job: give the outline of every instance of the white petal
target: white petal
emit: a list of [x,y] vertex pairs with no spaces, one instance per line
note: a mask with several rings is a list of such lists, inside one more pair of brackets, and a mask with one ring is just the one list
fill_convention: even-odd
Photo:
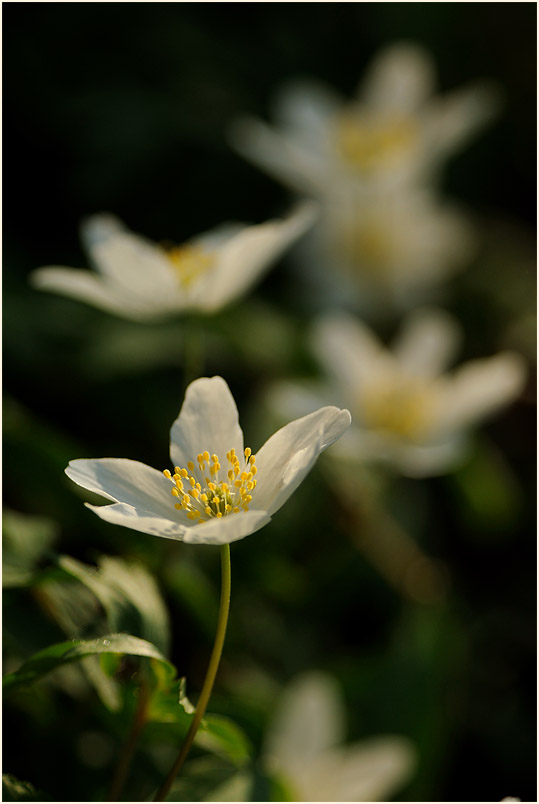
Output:
[[[149,513],[143,511],[126,504],[120,503],[110,505],[96,506],[86,503],[87,507],[105,521],[141,532],[174,540],[185,541],[185,535],[189,532],[190,528],[179,522]],[[174,514],[182,513],[172,508]]]
[[477,131],[495,117],[499,110],[501,103],[498,90],[491,85],[485,83],[470,86],[450,93],[431,102],[424,116],[425,147],[437,158],[444,158],[467,143]]
[[219,519],[212,518],[188,528],[183,537],[183,541],[192,544],[208,544],[219,545],[229,543],[243,538],[258,530],[267,524],[271,518],[266,511],[258,510],[240,511],[236,514],[230,514]]
[[136,295],[144,299],[147,295],[152,299],[159,299],[164,305],[169,300],[170,294],[179,295],[179,286],[173,268],[162,249],[130,231],[121,229],[119,223],[112,226],[108,225],[109,216],[94,216],[86,221],[82,227],[84,241],[88,244],[89,253],[98,270],[117,286],[126,290],[129,295]]
[[128,459],[104,458],[102,459],[79,459],[71,461],[65,471],[69,478],[80,486],[101,495],[110,500],[128,505],[135,509],[160,517],[169,518],[177,514],[171,492],[172,485],[161,472],[140,462]]
[[518,353],[505,352],[493,357],[471,361],[463,365],[448,381],[444,407],[440,416],[440,422],[437,432],[442,433],[449,432],[471,425],[480,419],[491,414],[517,397],[524,385],[527,372],[525,361]]
[[256,488],[253,501],[257,508],[267,510],[270,515],[280,508],[298,486],[312,467],[320,453],[340,437],[351,422],[350,412],[333,407],[325,407],[287,425],[275,433],[256,454],[256,464],[258,468]]
[[416,763],[416,754],[410,741],[402,737],[392,736],[384,736],[363,741],[323,755],[313,764],[302,769],[301,790],[305,801],[387,801],[393,791],[408,779]]
[[319,154],[307,150],[290,138],[280,133],[254,118],[244,117],[235,121],[229,132],[231,144],[239,153],[291,188],[301,193],[310,195],[323,193],[326,186],[328,176],[326,159],[321,158]]
[[279,127],[298,144],[323,156],[331,152],[333,145],[334,121],[343,105],[343,99],[331,88],[320,82],[304,80],[294,80],[281,87],[274,106],[274,116]]
[[338,744],[344,736],[344,712],[342,702],[335,682],[332,677],[323,673],[311,672],[298,677],[287,686],[279,702],[278,710],[272,721],[265,748],[266,759],[275,769],[290,770],[292,774],[297,765],[315,759],[318,755]]
[[334,313],[320,318],[313,328],[312,339],[313,349],[323,364],[326,371],[337,379],[344,391],[346,400],[351,404],[360,388],[384,371],[392,372],[394,365],[393,358],[369,328],[357,319],[346,313]]
[[89,271],[57,266],[48,266],[36,270],[30,276],[30,283],[37,289],[53,292],[82,301],[111,313],[135,320],[146,320],[155,316],[156,312],[155,308],[140,299],[120,290],[116,285],[112,285],[104,278]]
[[431,58],[425,50],[414,45],[404,42],[389,46],[378,54],[373,61],[361,86],[361,99],[366,101],[370,106],[386,111],[413,112],[418,109],[432,92],[434,84],[434,72]]
[[170,434],[170,454],[173,465],[185,467],[190,460],[196,464],[197,455],[207,450],[210,454],[217,454],[224,469],[226,465],[226,455],[233,446],[238,457],[243,455],[243,434],[239,424],[237,407],[227,384],[223,378],[216,376],[210,378],[200,378],[191,383],[187,389],[184,402],[178,417],[172,426]]
[[414,312],[407,319],[393,347],[393,353],[404,372],[410,375],[428,378],[435,377],[445,369],[453,357],[460,340],[460,331],[454,319],[442,311],[433,309],[422,309]]
[[415,478],[441,475],[447,473],[463,460],[466,454],[466,443],[460,437],[452,436],[442,441],[423,444],[416,444],[396,439],[378,432],[353,425],[335,445],[331,454],[331,461],[354,464],[382,464],[406,476]]
[[296,240],[300,237],[313,222],[316,216],[316,207],[312,204],[303,204],[287,218],[253,226],[248,226],[222,246],[218,254],[218,264],[215,271],[208,273],[208,280],[203,288],[202,307],[207,310],[217,310],[232,300],[244,294],[270,264],[274,261]]

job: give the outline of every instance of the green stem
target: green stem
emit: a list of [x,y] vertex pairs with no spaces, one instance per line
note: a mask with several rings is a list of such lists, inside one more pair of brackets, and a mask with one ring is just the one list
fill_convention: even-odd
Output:
[[149,689],[147,681],[144,679],[141,684],[139,691],[139,697],[133,725],[118,760],[107,801],[111,802],[120,800],[120,795],[123,789],[133,757],[139,736],[146,722],[147,714],[147,708],[149,700]]
[[229,544],[221,545],[221,576],[222,580],[219,616],[215,640],[208,668],[194,716],[187,734],[178,756],[172,768],[165,781],[155,796],[154,801],[164,801],[167,796],[178,773],[182,767],[191,747],[201,721],[205,713],[212,691],[220,661],[225,638],[228,619],[230,601],[231,579],[230,548]]
[[204,368],[204,333],[198,322],[191,316],[186,319],[183,330],[184,344],[184,382],[186,387],[193,381],[202,375]]

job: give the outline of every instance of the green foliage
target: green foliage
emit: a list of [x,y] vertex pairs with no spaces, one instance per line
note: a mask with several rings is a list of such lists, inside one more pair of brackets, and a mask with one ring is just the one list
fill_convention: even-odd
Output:
[[33,583],[37,575],[39,562],[45,555],[56,539],[58,534],[58,528],[55,523],[45,517],[31,517],[6,509],[3,513],[3,557],[2,584],[4,588],[23,586]]
[[15,672],[5,675],[3,679],[4,690],[22,684],[29,684],[46,674],[67,663],[78,661],[86,657],[101,654],[125,654],[156,659],[168,665],[167,660],[155,646],[146,641],[128,634],[108,634],[93,640],[73,640],[53,645],[37,653],[29,659]]

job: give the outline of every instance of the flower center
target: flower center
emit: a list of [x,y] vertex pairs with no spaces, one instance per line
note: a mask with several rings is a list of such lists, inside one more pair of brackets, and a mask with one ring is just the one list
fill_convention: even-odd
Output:
[[215,257],[213,254],[206,252],[199,246],[189,244],[165,249],[166,255],[171,263],[179,279],[181,285],[187,288],[198,278],[206,273],[211,269],[215,262]]
[[417,440],[426,434],[432,422],[435,404],[435,390],[431,384],[427,385],[421,381],[408,378],[399,377],[385,380],[362,392],[359,401],[362,419],[369,428],[384,431],[388,434],[409,440]]
[[193,461],[189,461],[186,468],[176,467],[173,474],[166,468],[163,473],[172,483],[171,494],[179,500],[173,505],[176,509],[186,511],[189,518],[200,522],[212,518],[217,518],[247,510],[252,499],[252,493],[256,486],[256,476],[255,456],[247,446],[244,451],[244,458],[241,463],[233,448],[226,454],[227,468],[223,469],[219,457],[206,451],[199,453],[196,457],[197,470]]
[[337,150],[346,162],[360,171],[375,171],[410,152],[416,144],[418,137],[417,127],[412,119],[404,117],[388,117],[364,116],[350,110],[341,115],[337,122],[336,133]]

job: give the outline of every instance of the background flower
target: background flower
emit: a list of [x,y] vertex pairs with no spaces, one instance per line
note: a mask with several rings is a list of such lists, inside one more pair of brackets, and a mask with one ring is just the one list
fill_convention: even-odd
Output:
[[360,321],[344,313],[329,314],[315,324],[312,337],[313,349],[324,367],[330,383],[319,397],[296,386],[286,385],[274,390],[274,404],[289,415],[297,415],[311,409],[316,399],[335,399],[348,405],[353,412],[353,426],[338,451],[339,457],[355,462],[385,461],[398,471],[414,476],[446,473],[465,458],[466,434],[480,421],[517,397],[522,390],[526,376],[525,362],[519,354],[507,352],[463,364],[451,374],[442,374],[453,357],[460,333],[456,322],[441,311],[424,309],[409,315],[391,351],[385,348],[370,329]]
[[91,261],[97,269],[97,274],[60,267],[49,266],[36,270],[31,276],[31,282],[36,288],[60,293],[89,303],[121,316],[138,320],[152,319],[190,310],[206,313],[215,312],[244,294],[266,268],[284,252],[312,224],[315,214],[313,206],[305,205],[286,219],[253,226],[227,224],[196,237],[183,246],[163,247],[130,232],[113,216],[94,216],[82,225],[82,239]]
[[372,738],[353,744],[344,744],[345,724],[345,713],[335,680],[327,674],[311,672],[296,678],[287,686],[279,700],[267,734],[264,760],[273,771],[281,776],[281,782],[293,801],[383,801],[411,775],[416,760],[412,744],[402,737],[390,736]]

